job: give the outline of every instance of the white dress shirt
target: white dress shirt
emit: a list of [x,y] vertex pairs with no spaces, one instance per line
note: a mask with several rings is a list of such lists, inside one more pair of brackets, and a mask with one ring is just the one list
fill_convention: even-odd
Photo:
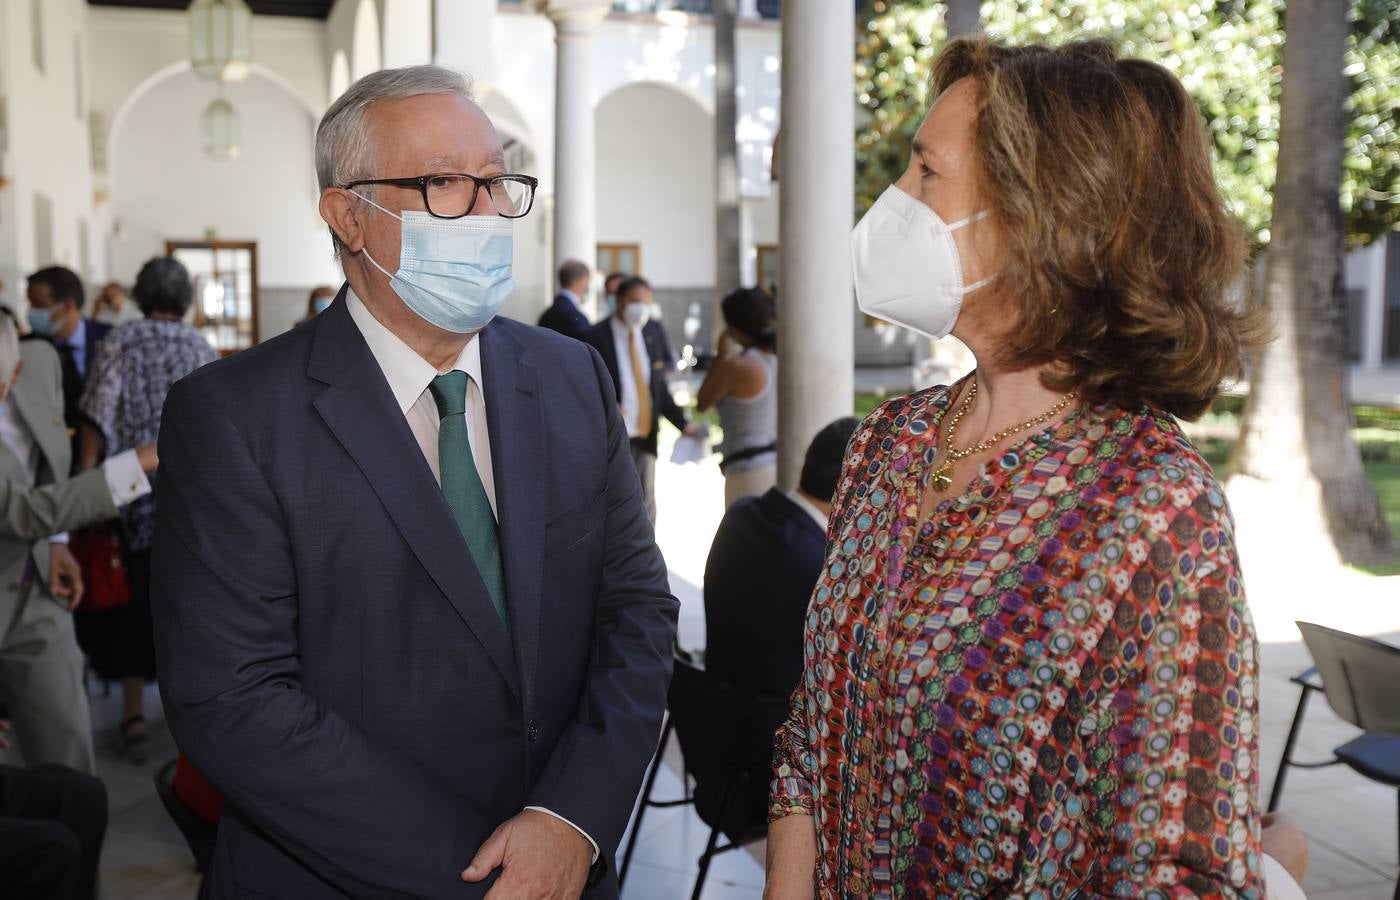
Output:
[[[0,402],[0,442],[21,461],[27,473],[28,487],[34,487],[37,481],[42,455],[29,427],[23,420],[12,402],[7,399]],[[115,506],[121,507],[151,492],[151,486],[133,449],[106,459],[101,466]],[[68,543],[68,533],[61,533],[49,538],[52,543]]]
[[[484,394],[479,339],[470,339],[454,363],[441,373],[400,338],[377,320],[352,290],[347,289],[347,305],[351,316],[383,372],[396,401],[436,479],[441,484],[439,449],[440,414],[429,387],[437,376],[452,371],[464,371],[468,376],[466,415],[470,449],[494,516],[499,521]],[[586,838],[592,847],[595,864],[601,851],[593,838],[572,822],[546,808],[530,806],[525,808],[547,814],[568,824]]]
[[620,404],[623,419],[630,437],[638,437],[640,433],[638,385],[634,376],[629,348],[629,341],[637,348],[643,377],[649,379],[640,389],[650,391],[651,361],[647,351],[641,328],[629,329],[615,314],[609,320],[614,337],[621,398]]

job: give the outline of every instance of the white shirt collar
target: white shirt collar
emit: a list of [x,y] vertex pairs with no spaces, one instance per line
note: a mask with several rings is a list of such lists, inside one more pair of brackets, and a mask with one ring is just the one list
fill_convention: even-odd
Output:
[[571,301],[576,308],[582,311],[582,299],[574,292],[568,289],[561,289],[560,293]]
[[[406,414],[440,373],[387,327],[380,323],[351,289],[347,288],[347,304],[351,317],[360,331],[379,365],[402,412]],[[474,336],[468,342],[453,365],[444,371],[463,370],[484,391],[479,340]]]
[[800,491],[794,489],[787,492],[786,496],[795,504],[809,515],[818,525],[824,533],[828,530],[829,521],[828,516],[807,499]]

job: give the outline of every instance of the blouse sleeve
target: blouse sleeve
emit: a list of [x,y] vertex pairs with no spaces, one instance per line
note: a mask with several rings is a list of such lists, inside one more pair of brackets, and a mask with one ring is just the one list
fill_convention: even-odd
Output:
[[91,366],[86,388],[80,402],[80,411],[101,430],[109,452],[126,448],[115,448],[115,424],[123,388],[121,365],[122,348],[121,329],[115,329],[99,343]]
[[1166,487],[1161,505],[1143,517],[1143,529],[1127,541],[1128,557],[1138,564],[1125,569],[1126,588],[1103,640],[1118,641],[1123,661],[1133,641],[1140,667],[1130,666],[1110,683],[1107,669],[1101,671],[1100,721],[1113,724],[1099,730],[1088,749],[1091,759],[1118,757],[1118,772],[1105,775],[1108,790],[1098,790],[1098,821],[1110,849],[1098,879],[1102,893],[1113,896],[1263,898],[1258,790],[1258,672],[1256,640],[1241,581],[1230,515],[1218,486],[1211,482],[1198,489]]
[[[807,682],[814,663],[810,640],[803,678],[793,694],[789,716],[779,729],[775,738],[774,775],[770,791],[769,821],[795,815],[814,815],[818,774],[813,749],[810,744],[806,700],[808,696]],[[835,501],[829,519],[827,539],[829,549],[834,536],[839,533],[851,507],[850,499],[862,482],[861,475],[867,468],[876,430],[872,425],[886,416],[886,410],[896,401],[887,401],[871,413],[855,430],[845,451],[841,473],[835,493]]]
[[816,773],[808,743],[803,689],[800,685],[793,695],[790,714],[776,733],[774,759],[774,778],[772,783],[769,813],[769,821],[796,815],[814,815]]

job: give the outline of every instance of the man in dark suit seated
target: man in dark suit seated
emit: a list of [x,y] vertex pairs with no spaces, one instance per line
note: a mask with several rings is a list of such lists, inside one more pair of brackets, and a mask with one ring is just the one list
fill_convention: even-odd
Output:
[[111,331],[113,326],[83,317],[82,311],[85,299],[84,285],[76,273],[59,265],[38,270],[27,279],[28,321],[32,334],[50,341],[59,353],[63,382],[65,421],[72,434],[73,460],[78,459],[78,440],[76,432],[83,419],[79,406],[98,343]]
[[329,224],[347,282],[329,309],[295,330],[197,371],[170,390],[162,421],[152,591],[161,696],[177,746],[226,798],[203,894],[204,899],[342,900],[346,898],[618,897],[612,860],[660,733],[678,610],[643,504],[621,417],[603,364],[588,346],[496,315],[512,290],[513,222],[532,209],[535,178],[506,170],[500,139],[460,74],[437,66],[376,71],[352,85],[325,113],[316,135],[321,217]]
[[617,402],[630,439],[631,454],[641,481],[648,518],[654,524],[656,516],[654,483],[658,444],[658,426],[662,416],[688,436],[704,435],[703,427],[690,422],[671,394],[668,375],[674,366],[674,354],[657,315],[651,285],[642,277],[629,277],[618,286],[617,308],[613,315],[585,332],[584,339],[599,352],[611,378]]
[[560,266],[558,274],[560,289],[551,306],[546,309],[539,318],[538,325],[558,332],[572,338],[581,339],[591,324],[583,309],[584,298],[589,290],[590,270],[585,264],[577,260],[569,259]]
[[[9,900],[94,900],[99,863],[108,817],[106,789],[98,778],[58,765],[43,765],[26,768],[0,765],[0,891]],[[8,723],[0,719],[0,750],[8,749]]]
[[831,422],[817,434],[807,449],[798,489],[788,493],[774,487],[760,497],[745,497],[727,509],[713,541],[704,573],[704,598],[707,636],[705,656],[706,671],[734,685],[752,698],[754,724],[763,734],[775,731],[788,714],[789,700],[804,670],[803,631],[808,605],[823,564],[828,516],[841,471],[844,451],[859,421],[852,416]]

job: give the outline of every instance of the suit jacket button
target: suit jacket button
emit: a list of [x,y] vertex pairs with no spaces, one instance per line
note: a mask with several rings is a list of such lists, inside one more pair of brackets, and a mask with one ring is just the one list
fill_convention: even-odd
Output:
[[527,738],[529,742],[537,742],[539,735],[539,730],[536,721],[532,720],[528,723],[527,732]]

